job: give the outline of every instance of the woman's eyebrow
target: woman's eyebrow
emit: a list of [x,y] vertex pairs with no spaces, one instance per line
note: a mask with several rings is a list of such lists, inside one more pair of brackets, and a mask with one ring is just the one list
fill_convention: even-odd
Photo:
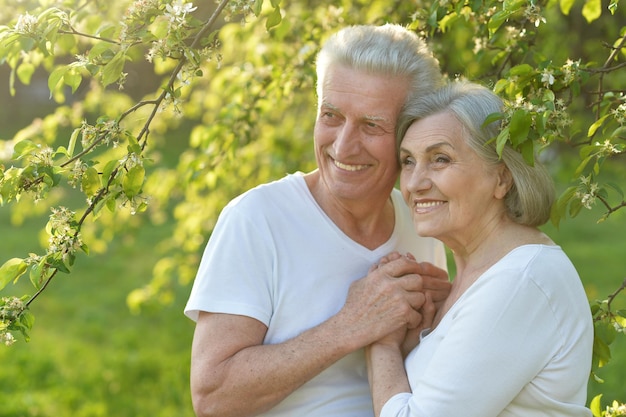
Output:
[[[448,147],[454,150],[454,146],[448,142],[442,141],[443,142],[438,142],[429,146],[425,148],[425,152],[428,153],[443,147]],[[409,154],[413,154],[410,150],[406,148],[401,146],[399,149],[400,152],[403,152]]]
[[448,142],[442,141],[443,142],[438,142],[434,144],[430,145],[426,148],[426,151],[429,152],[436,149],[443,147],[448,147],[452,149],[454,149],[454,146]]

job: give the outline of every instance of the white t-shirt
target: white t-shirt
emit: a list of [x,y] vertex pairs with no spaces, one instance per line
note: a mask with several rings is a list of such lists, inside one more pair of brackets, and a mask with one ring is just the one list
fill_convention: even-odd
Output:
[[[233,200],[223,210],[205,250],[185,311],[187,316],[196,321],[199,311],[245,315],[259,320],[268,327],[264,344],[275,344],[285,341],[325,321],[337,313],[344,304],[350,284],[366,275],[371,266],[391,251],[410,252],[420,261],[429,261],[445,269],[445,249],[437,240],[416,236],[408,209],[397,189],[392,194],[396,223],[391,239],[376,249],[371,250],[353,241],[338,228],[316,203],[305,182],[302,173],[296,173],[274,182],[256,187]],[[263,416],[367,417],[373,414],[363,349],[345,357],[304,385]]]
[[461,296],[431,333],[423,336],[419,345],[410,353],[405,362],[412,393],[399,394],[391,398],[383,408],[381,416],[444,417],[454,416],[475,417],[516,416],[588,417],[592,414],[585,406],[593,343],[593,325],[588,301],[576,270],[559,246],[527,245],[516,248],[488,270]]

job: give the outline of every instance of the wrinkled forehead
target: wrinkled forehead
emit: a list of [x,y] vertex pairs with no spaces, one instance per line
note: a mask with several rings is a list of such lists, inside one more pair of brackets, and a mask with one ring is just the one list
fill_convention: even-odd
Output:
[[319,89],[318,108],[324,103],[336,106],[342,105],[337,101],[355,101],[352,105],[368,105],[381,107],[376,113],[382,112],[392,116],[396,119],[405,102],[409,90],[410,82],[408,78],[399,76],[393,77],[377,74],[340,65],[332,65],[329,69]]

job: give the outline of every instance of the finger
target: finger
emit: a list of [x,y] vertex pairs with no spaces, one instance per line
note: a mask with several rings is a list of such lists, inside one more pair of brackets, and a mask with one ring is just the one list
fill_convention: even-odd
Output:
[[398,259],[402,257],[402,256],[399,252],[395,252],[395,251],[388,254],[380,259],[379,264],[385,264]]
[[414,310],[409,314],[409,315],[407,323],[407,328],[410,329],[416,329],[420,327],[423,320],[422,314],[420,311]]
[[423,288],[426,290],[442,291],[448,291],[452,283],[447,280],[443,280],[439,278],[428,275],[420,274],[422,281]]
[[422,282],[423,290],[429,294],[433,302],[439,302],[445,300],[448,296],[450,292],[452,284],[450,282],[444,281],[430,277],[422,277]]
[[392,277],[400,277],[409,274],[418,274],[422,273],[423,267],[418,263],[407,258],[407,257],[402,256],[397,258],[391,259],[385,264],[380,267],[384,267],[383,271],[387,276]]
[[432,264],[428,262],[419,263],[421,269],[419,273],[423,275],[427,275],[432,277],[448,281],[449,279],[447,271]]
[[419,310],[423,307],[425,302],[426,302],[426,296],[424,292],[418,291],[414,291],[410,292],[407,292],[406,298],[409,304],[413,310]]
[[432,298],[432,296],[429,292],[425,292],[425,301],[421,309],[422,317],[422,326],[424,329],[428,328],[432,328],[436,311],[437,310]]
[[418,328],[410,329],[406,332],[405,339],[402,345],[402,350],[404,358],[418,345],[420,341],[421,329],[421,324]]
[[[416,274],[405,274],[407,275],[396,277],[391,277],[396,284],[397,285],[404,290],[408,292],[424,292],[424,287],[423,276]],[[435,291],[434,287],[432,290]]]

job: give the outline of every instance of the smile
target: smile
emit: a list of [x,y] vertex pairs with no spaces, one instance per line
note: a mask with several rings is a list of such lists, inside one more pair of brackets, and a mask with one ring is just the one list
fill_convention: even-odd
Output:
[[428,202],[416,202],[415,204],[415,208],[429,208],[438,206],[444,204],[444,202],[438,201],[430,201]]
[[334,164],[339,168],[343,170],[350,171],[358,171],[367,168],[367,165],[347,165],[340,162],[336,160],[333,160]]

